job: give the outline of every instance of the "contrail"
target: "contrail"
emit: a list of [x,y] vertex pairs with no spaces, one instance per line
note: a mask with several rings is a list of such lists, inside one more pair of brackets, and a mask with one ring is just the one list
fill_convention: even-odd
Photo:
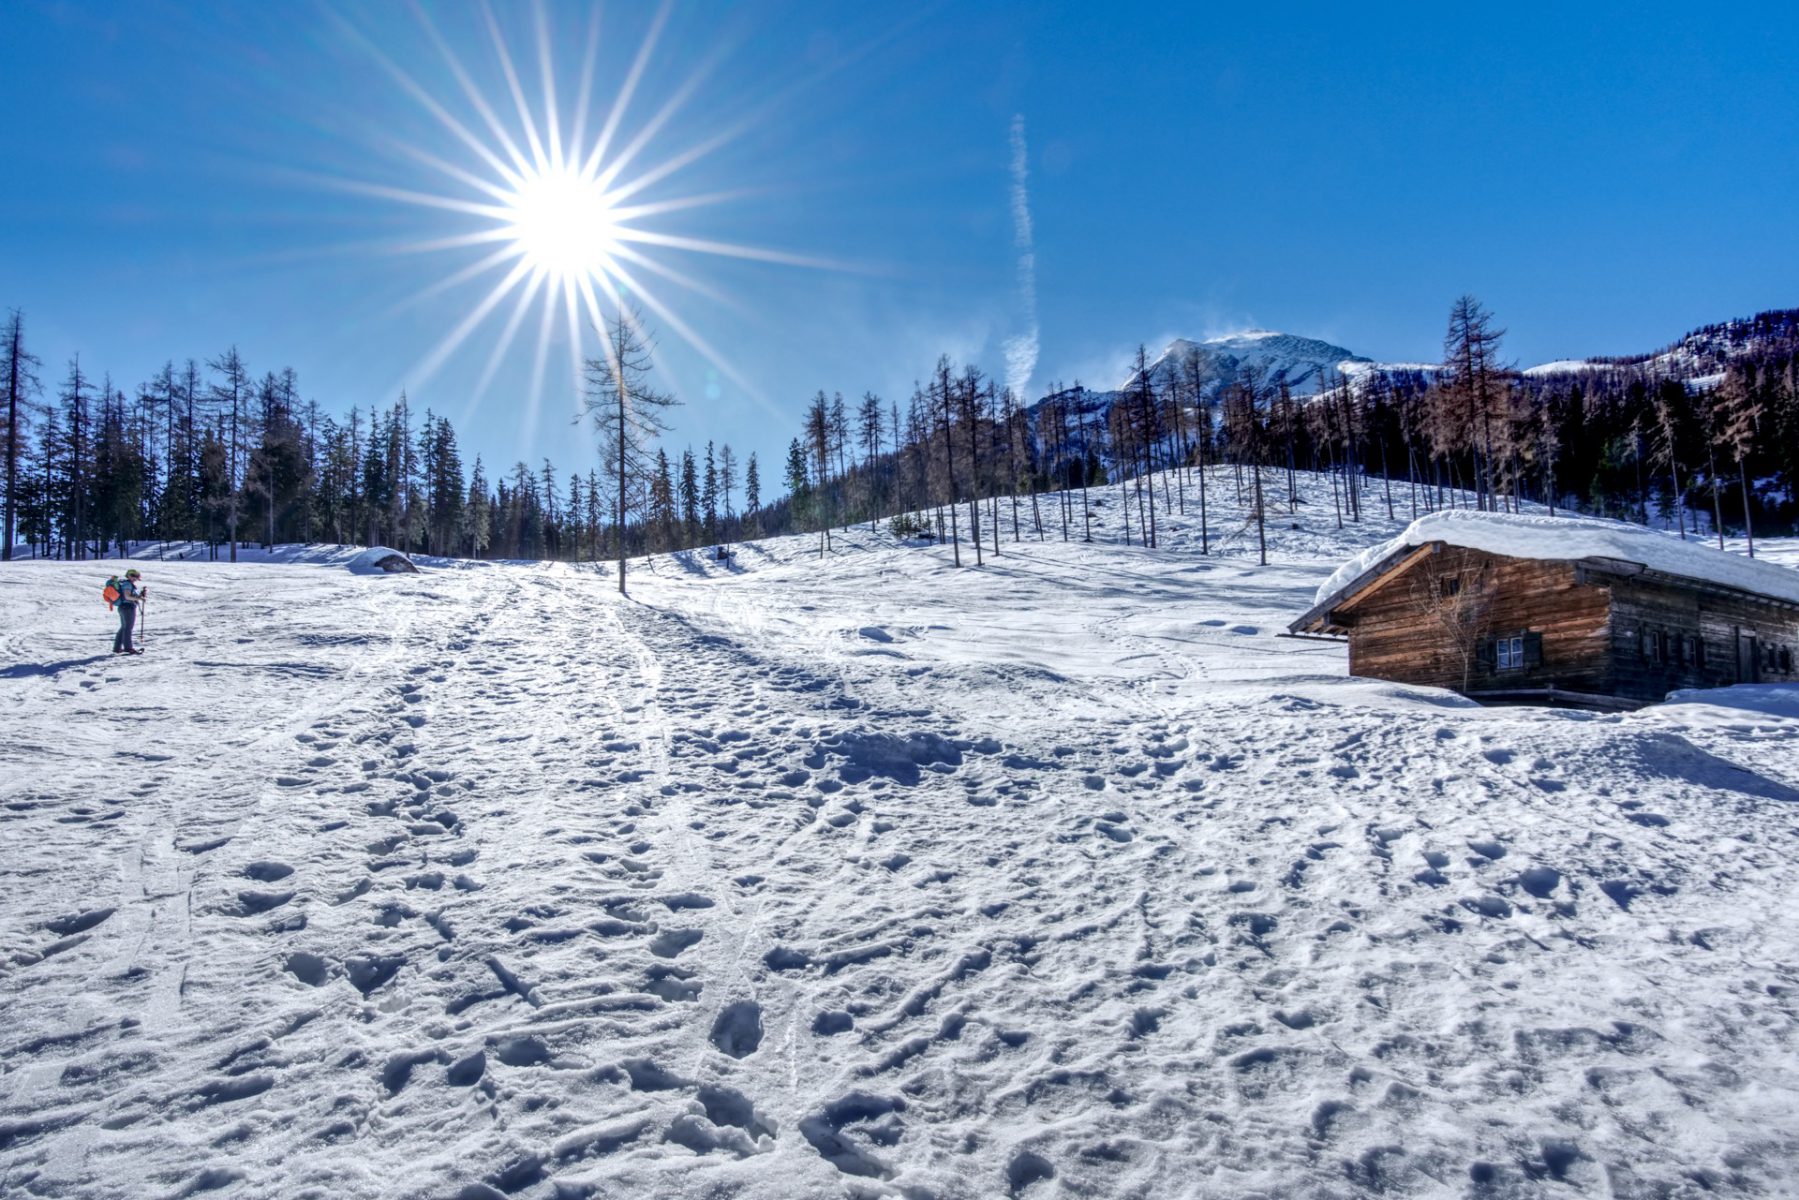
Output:
[[1006,384],[1022,403],[1030,403],[1026,389],[1039,357],[1039,334],[1033,233],[1027,186],[1028,160],[1023,115],[1016,114],[1011,125],[1011,198],[1015,245],[1018,251],[1018,284],[1024,319],[1024,331],[1005,342]]

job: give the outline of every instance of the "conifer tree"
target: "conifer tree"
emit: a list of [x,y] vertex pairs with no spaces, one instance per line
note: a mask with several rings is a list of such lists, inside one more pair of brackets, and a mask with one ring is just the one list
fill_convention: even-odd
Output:
[[223,505],[226,516],[230,561],[236,562],[240,503],[239,482],[242,478],[240,453],[244,440],[244,406],[249,400],[249,372],[234,345],[229,350],[206,364],[220,377],[211,385],[209,397],[212,404],[223,411],[227,419],[226,454]]
[[823,558],[830,548],[830,528],[832,517],[830,509],[830,469],[833,458],[833,426],[830,408],[822,388],[816,394],[807,411],[806,420],[806,433],[816,485],[816,497],[810,506],[819,522],[820,536],[819,554]]
[[5,468],[4,541],[0,543],[0,560],[11,560],[18,530],[17,521],[21,485],[19,471],[24,447],[24,424],[32,398],[41,386],[35,373],[41,362],[24,348],[22,310],[10,311],[4,331],[0,333],[5,345],[0,348],[0,389],[5,399]]
[[881,399],[872,392],[865,392],[858,409],[858,426],[859,444],[864,456],[865,502],[868,508],[871,533],[874,529],[878,507],[876,476],[882,441],[882,432],[884,413]]
[[745,519],[751,526],[753,532],[759,533],[761,528],[760,519],[761,504],[759,470],[757,456],[753,450],[747,460],[745,470]]
[[725,443],[720,447],[719,466],[719,484],[722,495],[724,521],[728,525],[735,521],[736,514],[733,506],[732,495],[738,483],[738,461],[730,443]]
[[491,543],[491,513],[487,482],[481,457],[477,455],[470,480],[465,511],[466,533],[468,552],[477,559],[484,557]]
[[585,502],[585,512],[590,541],[590,560],[598,562],[604,555],[604,523],[605,509],[602,501],[597,470],[590,468],[586,479]]
[[809,478],[807,455],[798,438],[790,440],[786,462],[786,482],[788,490],[790,515],[796,526],[802,527],[810,518],[813,505],[813,496]]
[[672,468],[665,450],[658,447],[653,477],[650,482],[649,505],[649,524],[655,535],[650,549],[661,550],[673,548],[676,544],[677,505]]
[[846,464],[846,454],[850,438],[849,420],[841,391],[834,394],[829,417],[829,432],[831,448],[835,458],[839,495],[835,502],[843,527],[847,531],[850,519],[849,500],[847,493],[848,470]]
[[61,498],[68,544],[72,547],[72,557],[83,561],[87,556],[87,504],[90,485],[88,469],[91,452],[91,404],[88,391],[89,382],[80,369],[79,354],[71,360],[60,397],[66,422],[65,476],[61,482]]
[[690,447],[683,451],[679,485],[679,495],[683,535],[682,548],[690,548],[698,542],[701,526],[701,501],[697,477],[696,460]]
[[701,487],[700,501],[704,519],[704,539],[708,544],[718,541],[719,517],[719,483],[714,444],[710,439],[706,444],[705,464]]
[[1501,368],[1497,351],[1506,331],[1494,328],[1492,316],[1476,298],[1464,294],[1453,303],[1444,345],[1444,370],[1439,389],[1447,402],[1439,416],[1442,445],[1466,447],[1473,453],[1477,508],[1494,508],[1493,453],[1493,421],[1498,403]]

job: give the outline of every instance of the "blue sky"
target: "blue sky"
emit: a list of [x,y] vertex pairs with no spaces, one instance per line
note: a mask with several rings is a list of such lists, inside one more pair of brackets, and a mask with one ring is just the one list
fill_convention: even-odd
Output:
[[[1495,310],[1518,361],[1652,349],[1697,324],[1799,303],[1799,241],[1791,233],[1799,173],[1799,18],[1786,6],[1429,6],[913,5],[675,3],[611,143],[630,145],[673,97],[681,101],[617,177],[620,182],[732,132],[731,138],[644,188],[630,203],[723,197],[640,219],[654,233],[776,252],[814,266],[637,245],[698,289],[633,268],[643,287],[693,338],[651,312],[663,384],[686,401],[671,439],[779,454],[815,389],[904,399],[941,351],[1004,375],[1004,343],[1028,325],[1016,247],[1011,126],[1023,117],[1040,344],[1031,390],[1057,380],[1113,385],[1134,345],[1261,326],[1324,337],[1378,359],[1434,357],[1451,299],[1470,290]],[[491,146],[495,141],[413,9],[404,3],[167,4],[9,0],[0,70],[0,307],[21,307],[50,383],[73,354],[130,389],[169,359],[206,358],[235,343],[255,370],[294,366],[305,395],[331,410],[411,398],[457,419],[470,457],[590,466],[591,436],[571,424],[577,391],[560,307],[537,378],[538,308],[499,358],[511,296],[427,374],[426,360],[504,275],[503,266],[420,296],[491,252],[493,244],[397,254],[396,247],[492,228],[494,219],[402,202],[371,188],[492,201],[417,156],[495,175],[399,78]],[[515,142],[522,128],[479,6],[438,0],[424,10]],[[656,17],[653,4],[613,2],[601,14],[587,134],[592,142]],[[564,133],[572,127],[592,7],[546,1],[542,10]],[[528,3],[494,3],[494,15],[539,129],[545,121],[536,18]]]

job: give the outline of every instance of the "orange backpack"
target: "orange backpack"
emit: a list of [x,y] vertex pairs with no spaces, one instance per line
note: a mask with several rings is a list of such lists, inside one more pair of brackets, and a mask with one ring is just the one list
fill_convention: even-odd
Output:
[[120,597],[117,577],[107,579],[103,591],[103,597],[110,612],[114,609],[115,603]]

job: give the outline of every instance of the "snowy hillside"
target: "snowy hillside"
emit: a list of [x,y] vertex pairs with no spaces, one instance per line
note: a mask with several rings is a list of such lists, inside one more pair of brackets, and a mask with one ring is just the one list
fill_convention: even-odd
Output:
[[0,1195],[27,1197],[1056,1197],[1778,1195],[1799,1163],[1799,807],[1799,689],[1731,689],[1627,716],[1476,707],[1446,693],[1347,679],[1341,646],[1275,637],[1344,558],[1403,529],[1373,490],[1366,523],[1338,532],[1326,489],[1270,529],[1274,566],[1257,568],[1229,471],[1211,477],[1215,553],[1201,556],[1193,515],[1163,514],[1159,552],[1118,544],[1117,488],[1094,492],[1098,542],[1063,542],[1053,502],[1048,541],[1015,543],[1006,505],[1000,557],[956,572],[947,551],[853,530],[820,562],[814,537],[747,545],[730,564],[684,554],[641,563],[626,601],[606,571],[521,563],[362,576],[334,562],[149,563],[148,654],[113,660],[96,564],[18,563],[0,571],[0,838]]
[[1779,341],[1799,337],[1799,310],[1776,310],[1745,319],[1732,320],[1702,327],[1687,334],[1660,351],[1617,358],[1562,359],[1527,368],[1523,374],[1536,376],[1580,374],[1629,367],[1643,370],[1660,377],[1715,384],[1732,361]]

